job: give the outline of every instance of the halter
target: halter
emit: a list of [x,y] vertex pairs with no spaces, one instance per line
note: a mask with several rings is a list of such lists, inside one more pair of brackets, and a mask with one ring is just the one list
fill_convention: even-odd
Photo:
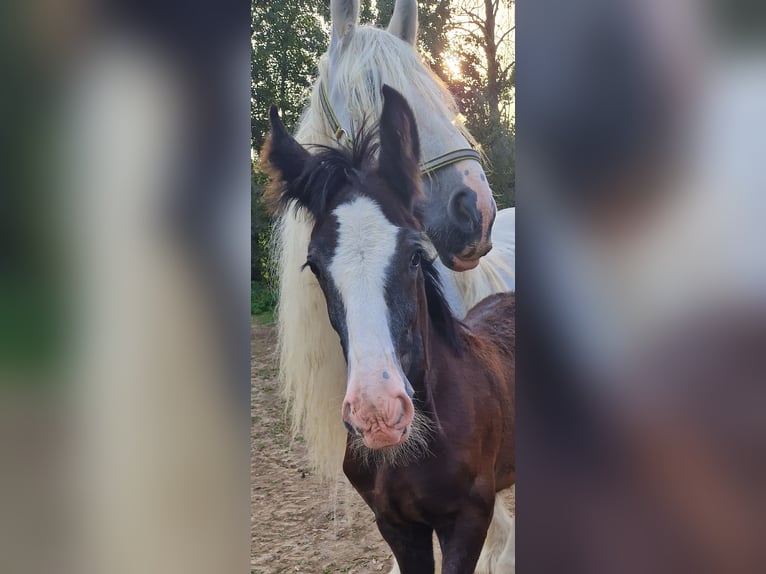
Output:
[[[459,148],[436,157],[424,162],[420,163],[420,170],[423,175],[429,174],[449,165],[468,159],[476,160],[477,162],[481,162],[481,155],[473,149],[467,148]],[[347,131],[343,128],[333,110],[323,82],[319,79],[320,97],[320,101],[324,112],[331,125],[336,141],[342,145],[349,145],[353,142]]]

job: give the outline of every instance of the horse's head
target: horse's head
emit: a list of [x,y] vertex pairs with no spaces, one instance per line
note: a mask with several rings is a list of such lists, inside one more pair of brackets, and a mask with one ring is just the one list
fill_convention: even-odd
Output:
[[316,136],[321,133],[326,141],[346,137],[342,130],[361,125],[364,117],[379,117],[382,107],[381,88],[385,83],[406,96],[420,128],[422,186],[424,193],[418,207],[424,228],[445,265],[459,271],[474,268],[479,259],[491,249],[491,233],[496,211],[495,203],[477,154],[470,149],[471,136],[460,123],[454,100],[440,81],[423,62],[417,52],[416,41],[418,20],[416,0],[397,0],[387,31],[359,25],[359,0],[331,0],[332,36],[328,52],[319,62],[319,80],[315,86],[310,113],[316,123],[312,129],[298,134],[300,141],[318,143]]
[[421,197],[421,180],[417,162],[419,143],[417,127],[411,110],[402,96],[387,86],[383,88],[385,99],[380,124],[379,160],[373,158],[378,147],[368,130],[355,134],[353,150],[326,148],[312,156],[287,133],[272,108],[272,135],[265,149],[267,161],[284,181],[280,197],[284,205],[292,203],[311,212],[315,221],[308,250],[306,265],[316,277],[323,291],[331,323],[340,337],[348,367],[348,380],[341,416],[349,432],[360,435],[368,449],[381,449],[404,444],[413,432],[413,421],[418,422],[413,404],[414,391],[411,381],[422,375],[426,359],[426,322],[430,311],[424,290],[433,287],[432,269],[426,255],[427,244],[414,207]]

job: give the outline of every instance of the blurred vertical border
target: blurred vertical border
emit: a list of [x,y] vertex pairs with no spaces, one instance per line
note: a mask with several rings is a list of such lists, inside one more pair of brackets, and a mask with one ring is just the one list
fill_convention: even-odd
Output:
[[743,573],[765,571],[766,491],[766,273],[764,218],[766,214],[766,30],[763,3],[680,0],[538,0],[517,4],[516,145],[518,348],[517,566],[520,572],[657,573]]
[[246,572],[249,558],[249,439],[250,3],[246,0],[34,0],[4,3],[0,10],[0,342],[0,557],[2,572]]

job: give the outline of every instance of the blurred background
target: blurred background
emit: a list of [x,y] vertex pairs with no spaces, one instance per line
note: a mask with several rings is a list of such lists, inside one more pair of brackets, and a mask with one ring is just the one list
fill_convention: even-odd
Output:
[[249,549],[249,143],[248,40],[250,27],[249,2],[220,0],[35,0],[2,3],[0,17],[0,334],[0,572],[246,572]]
[[766,170],[766,42],[763,3],[680,0],[538,0],[517,5],[516,158],[518,318],[518,407],[517,562],[520,572],[761,572],[766,568],[766,318]]
[[[419,22],[418,45],[419,53],[455,97],[466,127],[478,142],[486,158],[484,167],[499,208],[514,206],[514,88],[515,66],[514,39],[514,0],[422,0],[417,3]],[[271,221],[261,197],[268,180],[259,166],[259,152],[269,131],[268,107],[275,102],[289,131],[295,127],[304,108],[316,75],[316,64],[329,45],[330,33],[330,3],[326,0],[279,1],[253,2],[252,73],[252,130],[253,162],[251,202],[252,224],[251,310],[254,316],[265,322],[270,321],[276,297],[270,269],[269,254]],[[360,23],[386,28],[394,9],[394,0],[362,0],[360,10]]]

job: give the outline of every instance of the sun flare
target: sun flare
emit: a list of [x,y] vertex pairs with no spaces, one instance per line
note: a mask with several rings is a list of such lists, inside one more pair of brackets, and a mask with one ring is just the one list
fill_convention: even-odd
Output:
[[452,79],[456,79],[461,77],[462,75],[460,60],[456,55],[450,54],[444,58],[445,67],[447,72]]

